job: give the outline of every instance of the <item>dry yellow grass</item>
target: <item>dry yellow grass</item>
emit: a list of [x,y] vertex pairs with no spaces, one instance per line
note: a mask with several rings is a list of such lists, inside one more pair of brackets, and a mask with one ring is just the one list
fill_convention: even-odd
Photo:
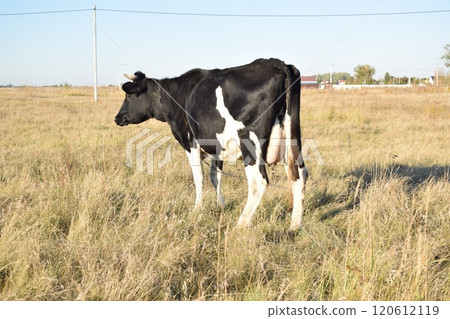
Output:
[[[362,300],[448,300],[450,296],[449,269],[450,236],[449,125],[449,89],[373,90],[344,92],[322,91],[302,91],[302,132],[304,138],[313,138],[327,165],[319,166],[313,161],[307,162],[310,172],[303,229],[294,235],[285,233],[290,217],[286,216],[287,198],[284,190],[270,187],[255,217],[254,227],[240,232],[234,228],[246,197],[246,182],[225,176],[223,190],[227,205],[224,209],[215,206],[212,186],[207,185],[205,208],[192,212],[194,199],[191,173],[183,151],[172,138],[172,161],[151,176],[125,166],[125,141],[146,127],[170,137],[170,131],[165,124],[150,121],[138,126],[118,127],[112,121],[124,96],[117,88],[100,88],[99,103],[93,103],[90,88],[30,88],[0,89],[0,300]],[[282,166],[269,169],[271,182],[283,185],[285,178]],[[226,166],[224,171],[243,176],[241,165]]]

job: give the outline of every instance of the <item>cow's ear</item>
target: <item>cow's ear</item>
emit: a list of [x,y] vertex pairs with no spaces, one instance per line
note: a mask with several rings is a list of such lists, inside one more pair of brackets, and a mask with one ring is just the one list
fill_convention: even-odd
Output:
[[141,82],[127,82],[122,85],[122,89],[127,93],[130,94],[135,94],[138,96],[143,93],[146,92],[147,88],[145,81]]
[[140,71],[136,71],[138,72],[135,72],[134,76],[134,80],[135,82],[142,81],[146,78],[146,75]]

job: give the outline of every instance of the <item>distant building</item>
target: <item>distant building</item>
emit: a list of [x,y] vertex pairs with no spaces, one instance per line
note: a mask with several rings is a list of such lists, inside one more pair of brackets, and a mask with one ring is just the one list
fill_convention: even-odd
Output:
[[304,88],[309,88],[316,89],[318,88],[318,84],[315,76],[301,76],[301,87]]
[[435,76],[430,76],[428,80],[428,81],[430,85],[434,85],[435,81]]

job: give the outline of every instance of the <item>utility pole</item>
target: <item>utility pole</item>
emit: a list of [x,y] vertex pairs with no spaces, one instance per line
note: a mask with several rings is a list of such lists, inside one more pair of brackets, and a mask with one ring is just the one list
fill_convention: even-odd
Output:
[[93,31],[94,51],[94,99],[97,103],[98,100],[97,89],[97,50],[96,23],[96,7],[94,4],[93,11]]

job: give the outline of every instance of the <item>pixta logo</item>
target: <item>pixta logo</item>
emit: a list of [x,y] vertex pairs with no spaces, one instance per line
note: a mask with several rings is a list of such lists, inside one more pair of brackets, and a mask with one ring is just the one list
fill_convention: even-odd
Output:
[[313,139],[305,139],[303,143],[302,144],[302,155],[305,162],[311,161],[315,160],[318,166],[324,166],[325,162],[319,151],[318,147]]
[[[171,138],[168,136],[162,136],[162,134],[158,132],[151,132],[150,129],[144,129],[126,141],[126,165],[131,168],[133,168],[133,154],[135,154],[135,169],[141,172],[144,172],[144,161],[146,164],[146,173],[153,176],[155,168],[159,169],[171,161],[171,146],[167,143]],[[155,155],[161,152],[162,147],[165,147],[165,154],[161,160],[155,163]]]
[[[135,167],[137,171],[144,172],[144,163],[146,173],[150,175],[154,175],[155,169],[159,169],[171,161],[171,147],[168,143],[172,137],[165,136],[158,132],[153,132],[149,129],[144,129],[126,141],[126,165],[131,168]],[[315,161],[320,166],[326,165],[322,157],[314,140],[312,139],[305,139],[302,146],[302,153],[304,162]],[[236,149],[241,141],[250,150],[252,154],[256,151],[255,146],[252,141],[243,140],[234,142]],[[225,159],[227,165],[236,165],[237,156],[241,153],[236,151],[231,153],[235,155],[230,158]],[[201,145],[211,145],[219,147],[218,140],[214,139],[210,140],[199,140]],[[290,145],[296,145],[297,141],[292,139],[291,144],[286,139],[278,144],[286,148]],[[284,154],[280,164],[287,163]],[[260,165],[265,165],[266,163],[263,159]],[[156,154],[160,160],[156,162]],[[266,141],[261,140],[260,145]],[[229,140],[227,146],[231,145]],[[248,157],[244,162],[250,160]],[[199,163],[194,165],[201,165],[200,161]],[[282,153],[286,154],[287,150]],[[191,161],[193,164],[195,161]]]

